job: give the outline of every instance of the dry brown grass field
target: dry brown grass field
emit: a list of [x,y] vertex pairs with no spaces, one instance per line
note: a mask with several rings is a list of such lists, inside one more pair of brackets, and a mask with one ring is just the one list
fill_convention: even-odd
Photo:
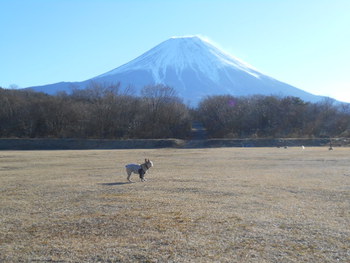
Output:
[[[268,148],[231,148],[185,149],[53,151],[0,151],[0,262],[318,262],[350,262],[350,148],[336,148],[333,152],[324,147],[302,149],[294,147],[288,149]],[[146,177],[148,182],[140,183],[136,175],[131,176],[135,183],[127,183],[124,165],[133,162],[142,162],[146,157],[155,163]]]

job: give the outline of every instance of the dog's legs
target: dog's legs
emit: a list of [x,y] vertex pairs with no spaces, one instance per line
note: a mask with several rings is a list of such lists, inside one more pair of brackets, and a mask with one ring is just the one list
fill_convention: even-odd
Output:
[[145,176],[145,171],[143,169],[139,169],[139,172],[138,170],[140,178],[143,183],[145,181],[144,174]]
[[127,180],[130,182],[132,182],[130,179],[132,172],[130,170],[126,169],[127,174],[128,176],[127,175]]

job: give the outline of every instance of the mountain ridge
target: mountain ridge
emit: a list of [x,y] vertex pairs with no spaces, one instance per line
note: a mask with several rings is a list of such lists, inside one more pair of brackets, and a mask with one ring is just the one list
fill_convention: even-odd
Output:
[[87,80],[80,82],[62,82],[41,86],[29,87],[35,90],[53,94],[59,91],[64,91],[69,92],[74,87],[79,89],[86,87],[92,82],[100,84],[112,84],[121,83],[123,87],[130,86],[134,86],[138,92],[143,86],[161,84],[173,87],[181,98],[193,105],[197,105],[200,100],[211,95],[218,95],[229,94],[235,96],[266,95],[285,96],[292,96],[299,97],[305,101],[316,102],[322,100],[323,97],[312,94],[275,79],[260,72],[248,64],[223,51],[200,37],[196,36],[188,36],[186,37],[174,37],[164,41],[127,63],[107,72]]

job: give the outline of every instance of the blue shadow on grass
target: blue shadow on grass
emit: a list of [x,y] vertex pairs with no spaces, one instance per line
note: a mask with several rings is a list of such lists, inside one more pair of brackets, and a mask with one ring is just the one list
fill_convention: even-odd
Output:
[[133,182],[115,182],[111,183],[101,183],[98,185],[111,186],[116,186],[121,185],[130,184]]

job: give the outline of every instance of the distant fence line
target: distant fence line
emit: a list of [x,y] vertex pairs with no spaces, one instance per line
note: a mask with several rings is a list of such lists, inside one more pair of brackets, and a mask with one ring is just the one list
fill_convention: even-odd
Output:
[[0,139],[0,150],[73,150],[96,149],[144,149],[167,148],[204,148],[227,147],[283,147],[314,146],[329,146],[331,140],[333,146],[350,146],[350,138],[335,138],[331,139],[327,138],[299,139],[289,138],[291,139],[218,139],[196,140],[164,139],[144,139],[122,140],[92,139],[59,139],[37,138],[35,139]]

